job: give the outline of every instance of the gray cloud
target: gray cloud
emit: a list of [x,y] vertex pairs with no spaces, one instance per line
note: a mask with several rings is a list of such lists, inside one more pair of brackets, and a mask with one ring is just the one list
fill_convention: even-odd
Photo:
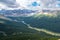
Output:
[[14,7],[12,8],[17,7],[18,7],[16,3],[16,0],[0,0],[0,3],[2,3],[8,6],[9,7]]
[[[26,1],[28,2],[33,1],[35,0],[30,0],[30,1],[25,0],[25,1],[23,0],[22,1],[18,0],[18,2],[15,1],[17,0],[0,0],[0,3],[2,3],[7,6],[7,9],[12,8],[12,9],[16,8],[27,9],[31,9],[32,7],[32,10],[36,10],[34,9],[38,10],[36,9],[40,10],[37,8],[58,8],[59,7],[60,9],[60,1],[56,0],[38,0],[40,1],[41,1],[41,5],[39,7],[29,6],[24,5],[29,3],[23,3]],[[0,7],[2,10],[3,8],[2,6],[2,8]],[[19,2],[21,3],[18,3]],[[30,3],[29,4],[30,6]],[[59,4],[59,5],[58,6],[58,4]],[[37,0],[36,0],[36,1],[37,1]]]
[[[41,0],[41,1],[45,8],[46,7],[52,7],[53,8],[60,6],[59,4],[60,4],[60,1],[60,0]],[[58,6],[56,6],[56,5],[59,5]]]

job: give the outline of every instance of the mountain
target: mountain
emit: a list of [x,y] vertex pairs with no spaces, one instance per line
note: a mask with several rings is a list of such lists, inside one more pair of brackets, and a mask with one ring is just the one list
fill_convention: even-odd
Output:
[[11,18],[13,20],[18,22],[23,21],[28,24],[32,27],[40,28],[41,29],[45,29],[56,33],[60,33],[59,29],[60,31],[60,24],[59,26],[60,22],[59,23],[60,19],[60,12],[58,11],[57,13],[53,12],[48,12],[50,13],[45,12],[41,13],[37,13],[32,16],[26,17],[8,17]]
[[21,19],[21,20],[25,21],[25,22],[33,27],[45,29],[50,31],[60,33],[59,29],[60,31],[60,12],[57,13],[56,14],[54,13],[48,13],[50,14],[46,13],[41,13],[43,14],[38,13],[32,16],[28,17],[18,17],[17,20]]
[[5,32],[5,33],[10,35],[10,34],[24,32],[22,33],[27,33],[27,32],[31,33],[32,31],[32,33],[37,32],[37,31],[27,28],[29,27],[21,22],[17,22],[12,20],[7,20],[7,17],[6,20],[4,16],[4,20],[2,16],[1,15],[0,22],[0,31]]
[[24,16],[31,13],[35,13],[36,11],[25,9],[21,10],[21,9],[9,10],[2,9],[1,11],[0,9],[0,14],[8,17],[15,17]]
[[[55,15],[54,13],[53,15],[51,14],[46,15],[46,13],[45,14],[40,14],[40,13],[39,14],[34,14],[33,16],[29,16],[29,17],[23,17],[22,15],[21,17],[5,17],[5,16],[0,15],[0,38],[1,40],[10,40],[10,39],[13,40],[16,39],[17,40],[19,39],[19,40],[28,40],[29,39],[30,40],[31,39],[31,40],[40,40],[41,38],[42,40],[46,40],[47,39],[48,40],[49,39],[49,40],[53,40],[53,39],[56,40],[60,38],[60,36],[51,35],[48,33],[47,32],[50,32],[50,31],[54,33],[60,33],[59,29],[60,30],[59,27],[60,25],[59,24],[60,24],[59,20],[60,21],[59,12],[57,16],[53,16],[53,15]],[[43,29],[43,30],[46,29],[47,30],[47,32],[46,31],[42,31],[40,32],[40,31],[36,31],[41,29]],[[37,30],[34,29],[39,28]],[[31,26],[31,28],[29,28]],[[31,28],[33,28],[31,29]],[[49,15],[49,16],[48,15]],[[52,15],[52,16],[51,16]]]
[[[4,16],[1,16],[1,18],[0,18],[0,40],[10,40],[11,39],[11,40],[14,40],[15,39],[15,40],[18,40],[19,39],[19,40],[28,40],[29,39],[30,40],[31,39],[31,40],[39,40],[42,39],[42,40],[46,40],[47,39],[47,40],[56,40],[59,39],[60,37],[57,36],[53,36],[54,35],[46,34],[45,32],[41,31],[41,32],[35,30],[37,30],[31,29],[29,27],[28,24],[32,27],[40,28],[39,25],[38,26],[36,24],[38,22],[37,19],[31,16],[31,17],[19,17],[20,19],[23,19],[19,21],[18,21],[18,18],[17,21],[14,21],[14,20],[7,20],[7,17]],[[12,19],[12,18],[9,18],[9,19]],[[6,19],[3,19],[6,18]],[[23,22],[26,22],[26,23]],[[29,20],[27,21],[27,20]],[[26,24],[27,23],[27,25]],[[42,26],[43,27],[43,25]],[[14,17],[13,17],[14,18]],[[16,18],[15,18],[16,19]],[[40,19],[40,18],[39,18]],[[40,21],[40,20],[39,20]],[[42,20],[41,20],[42,21]],[[33,23],[34,22],[34,23]],[[33,24],[32,23],[33,23]],[[35,26],[34,25],[35,25]],[[49,30],[50,30],[50,29]],[[2,33],[2,34],[1,34]]]

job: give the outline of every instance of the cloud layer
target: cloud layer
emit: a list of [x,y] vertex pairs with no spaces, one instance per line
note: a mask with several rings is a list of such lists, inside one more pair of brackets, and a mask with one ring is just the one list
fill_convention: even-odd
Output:
[[56,0],[0,0],[0,9],[20,9],[18,8],[22,9],[26,9],[39,10],[41,8],[48,8],[51,7],[49,8],[55,7],[59,7],[60,9],[60,1]]
[[0,4],[1,3],[9,7],[14,7],[12,6],[16,7],[17,5],[16,4],[16,0],[0,0]]

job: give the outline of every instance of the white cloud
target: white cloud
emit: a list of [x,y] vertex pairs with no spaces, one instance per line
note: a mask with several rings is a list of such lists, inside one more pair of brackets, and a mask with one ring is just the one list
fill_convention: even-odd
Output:
[[[54,0],[50,0],[50,2],[51,4],[48,5],[45,4],[49,3],[48,0],[43,0],[41,1],[41,0],[0,0],[0,9],[14,10],[14,9],[30,9],[30,10],[40,10],[42,8],[46,7],[47,6],[51,7],[52,6],[53,6],[52,3],[55,3],[53,2]],[[34,6],[32,5],[33,2],[36,2],[42,6]],[[52,2],[52,3],[51,3]],[[57,6],[57,5],[56,6]]]
[[16,4],[16,0],[0,0],[0,10],[3,9],[9,10],[12,9],[10,10],[17,9],[19,7],[17,3]]
[[0,9],[5,9],[7,6],[1,3],[0,4]]
[[2,3],[0,3],[0,11],[1,9],[12,10],[17,8],[13,8],[9,7],[6,5]]
[[20,7],[28,9],[36,10],[40,8],[40,6],[34,6],[36,7],[32,6],[32,4],[34,1],[38,3],[40,3],[40,0],[16,0],[16,1],[19,5]]

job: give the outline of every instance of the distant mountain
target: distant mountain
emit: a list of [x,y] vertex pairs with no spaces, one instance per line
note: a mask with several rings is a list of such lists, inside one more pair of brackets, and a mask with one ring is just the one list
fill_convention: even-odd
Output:
[[34,11],[26,9],[20,10],[22,9],[11,10],[7,10],[3,9],[1,10],[0,11],[0,15],[8,16],[12,16],[10,17],[14,16],[12,17],[17,16],[15,17],[19,16],[23,16],[31,13],[35,13],[37,11]]

